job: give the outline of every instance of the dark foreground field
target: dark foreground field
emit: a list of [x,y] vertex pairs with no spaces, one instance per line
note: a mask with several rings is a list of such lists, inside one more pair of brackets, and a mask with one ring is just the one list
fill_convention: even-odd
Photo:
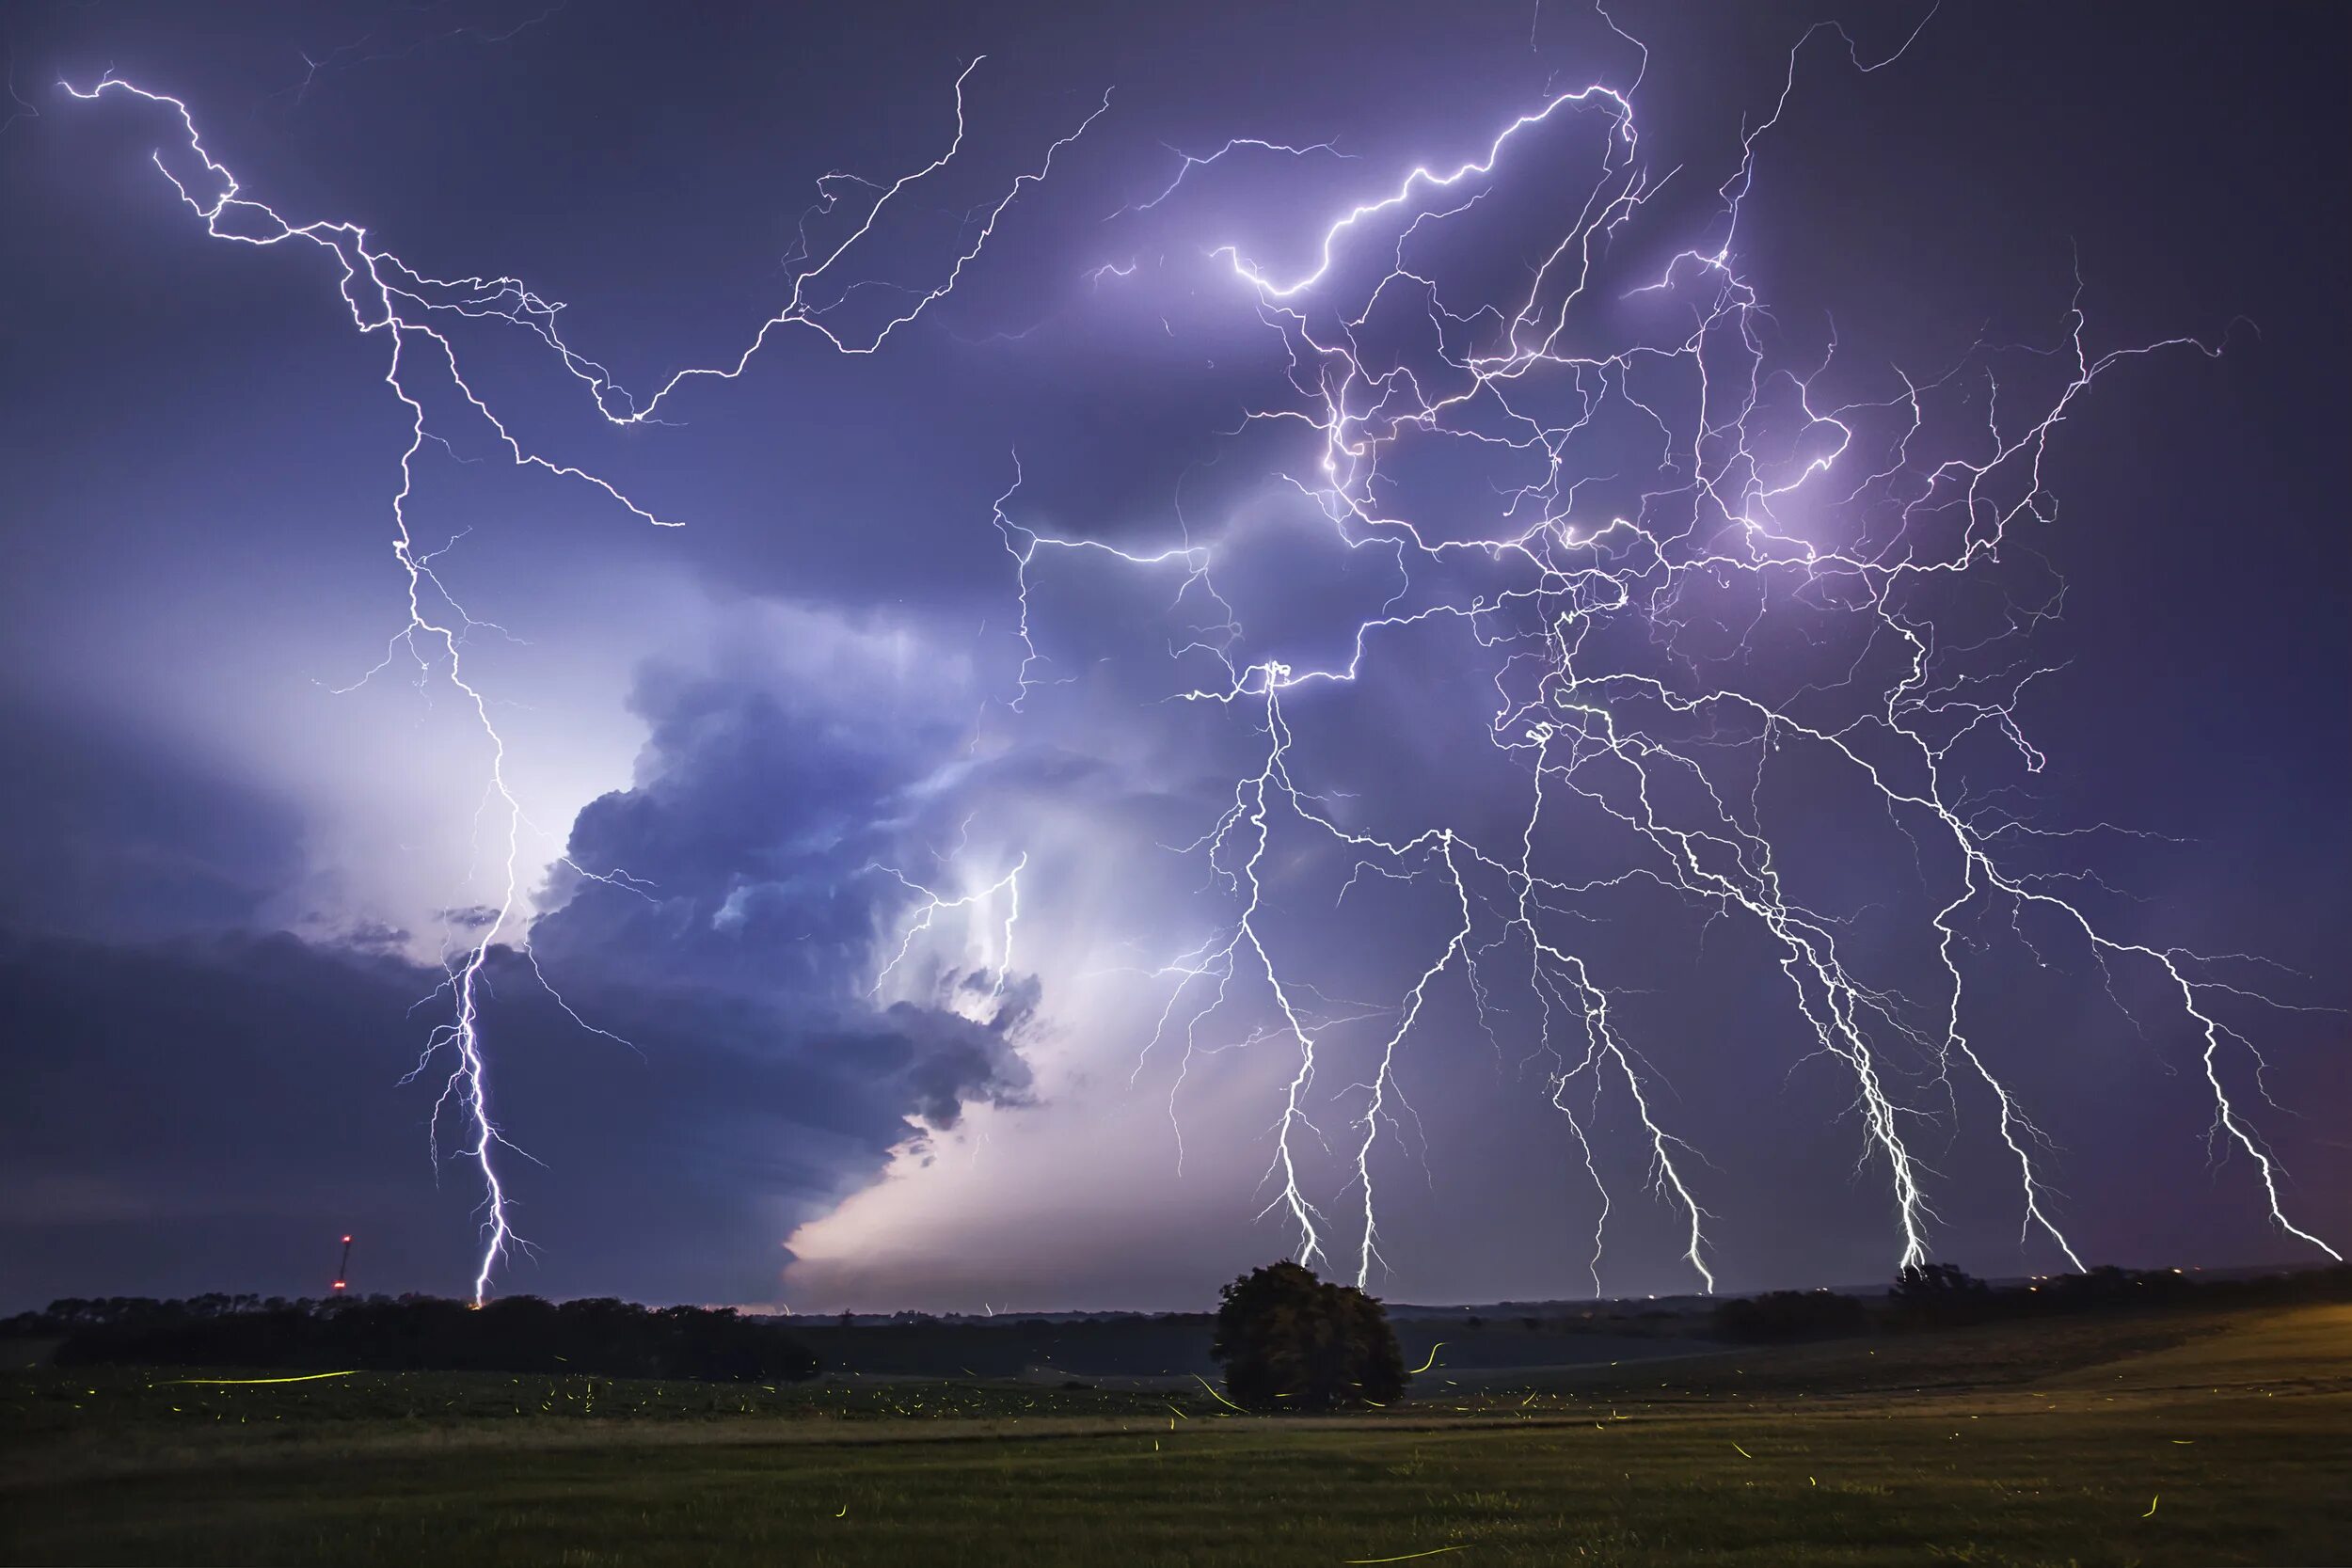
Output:
[[1407,1404],[1359,1418],[1265,1419],[1231,1416],[1210,1397],[996,1383],[838,1382],[768,1389],[493,1376],[361,1374],[301,1382],[207,1383],[116,1370],[0,1373],[0,1553],[10,1562],[1314,1564],[1444,1559],[1464,1564],[1900,1563],[2314,1563],[2352,1561],[2352,1307],[2034,1323],[1537,1374],[1423,1375]]

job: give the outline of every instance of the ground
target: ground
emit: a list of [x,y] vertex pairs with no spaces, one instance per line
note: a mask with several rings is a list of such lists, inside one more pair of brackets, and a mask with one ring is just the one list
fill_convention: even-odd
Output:
[[1209,1391],[849,1379],[772,1389],[431,1374],[359,1374],[297,1383],[199,1383],[178,1371],[0,1372],[0,1557],[10,1562],[1059,1564],[1283,1565],[1451,1559],[1470,1568],[1544,1564],[2314,1563],[2352,1561],[2352,1306],[2211,1315],[2076,1320],[1542,1372],[1448,1373],[1442,1350],[1406,1404],[1348,1418],[1252,1418],[1223,1411]]

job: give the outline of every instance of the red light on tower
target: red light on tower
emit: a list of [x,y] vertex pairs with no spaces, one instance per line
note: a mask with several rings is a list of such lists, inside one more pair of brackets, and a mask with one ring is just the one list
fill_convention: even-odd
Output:
[[338,1293],[347,1289],[348,1265],[353,1236],[345,1234],[341,1238],[342,1250],[336,1275],[330,1289]]

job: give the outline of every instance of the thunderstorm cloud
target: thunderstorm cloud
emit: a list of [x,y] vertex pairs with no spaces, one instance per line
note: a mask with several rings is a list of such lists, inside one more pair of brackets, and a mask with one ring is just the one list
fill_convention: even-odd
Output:
[[[2343,1063],[2352,662],[2332,483],[2352,386],[2324,331],[2344,221],[2288,105],[2336,94],[2328,67],[2218,16],[2125,30],[2090,6],[1808,29],[1818,8],[1430,7],[676,10],[583,5],[484,30],[355,3],[344,50],[278,9],[51,7],[10,33],[17,83],[73,83],[0,122],[1,298],[0,485],[0,1243],[11,1307],[64,1293],[317,1290],[345,1231],[358,1288],[598,1293],[808,1307],[1197,1307],[1235,1272],[1306,1244],[1395,1299],[1485,1300],[1883,1279],[1910,1244],[1981,1272],[2300,1259],[2352,1233]],[[506,1248],[471,1162],[481,1112],[508,1196]]]

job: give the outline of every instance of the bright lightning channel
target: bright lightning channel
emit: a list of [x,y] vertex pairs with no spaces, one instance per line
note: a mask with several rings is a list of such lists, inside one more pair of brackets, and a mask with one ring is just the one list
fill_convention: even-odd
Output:
[[[2335,1247],[2288,1219],[2274,1155],[2223,1083],[2223,1051],[2259,1052],[2212,1011],[2219,997],[2279,1003],[2214,976],[2219,958],[2119,939],[2041,876],[2004,867],[1994,841],[2038,831],[1985,806],[1953,777],[1955,747],[1979,734],[1998,739],[2036,773],[2044,760],[2019,728],[2018,697],[2045,670],[2026,661],[1990,678],[1959,672],[1920,595],[1924,585],[1989,572],[2018,520],[2054,518],[2041,467],[2051,436],[2097,378],[2123,362],[2168,349],[2220,350],[2187,337],[2092,355],[2075,291],[2063,389],[2034,418],[2011,419],[1987,368],[1983,453],[1924,464],[1910,451],[1927,400],[1960,372],[1878,405],[1908,421],[1883,467],[1850,474],[1862,406],[1817,408],[1810,372],[1767,362],[1765,309],[1733,258],[1762,142],[1785,113],[1807,43],[1832,34],[1863,73],[1891,66],[1911,45],[1867,64],[1842,28],[1823,24],[1793,46],[1773,113],[1744,132],[1708,234],[1625,294],[1688,304],[1695,325],[1677,341],[1597,352],[1597,265],[1663,184],[1643,167],[1632,88],[1597,83],[1551,97],[1446,173],[1424,164],[1324,228],[1309,270],[1282,278],[1227,243],[1214,247],[1286,351],[1296,403],[1249,414],[1316,433],[1311,477],[1287,482],[1316,504],[1344,547],[1392,552],[1402,582],[1380,614],[1358,626],[1346,662],[1318,669],[1241,657],[1245,632],[1212,576],[1217,550],[1191,537],[1153,552],[1041,533],[1013,519],[1020,477],[993,509],[1018,587],[1016,709],[1041,685],[1029,594],[1042,554],[1089,550],[1183,575],[1175,602],[1197,625],[1172,655],[1209,654],[1222,676],[1181,694],[1246,710],[1263,749],[1196,849],[1233,899],[1232,923],[1155,972],[1173,985],[1136,1070],[1168,1038],[1183,1042],[1170,1115],[1208,1025],[1246,985],[1270,999],[1269,1021],[1237,1044],[1286,1040],[1296,1054],[1274,1115],[1267,1212],[1287,1215],[1298,1260],[1344,1262],[1361,1286],[1382,1266],[1374,1158],[1404,1102],[1392,1069],[1435,985],[1458,974],[1486,1024],[1490,991],[1479,963],[1514,948],[1539,1014],[1535,1048],[1598,1198],[1590,1267],[1599,1292],[1605,1231],[1614,1209],[1577,1104],[1622,1092],[1640,1129],[1654,1189],[1681,1217],[1685,1259],[1705,1290],[1715,1285],[1696,1152],[1661,1119],[1654,1077],[1612,1014],[1613,994],[1555,928],[1576,900],[1640,880],[1754,924],[1772,942],[1803,1028],[1851,1081],[1865,1159],[1885,1174],[1900,1268],[1925,1262],[1935,1220],[1911,1126],[1927,1113],[1899,1100],[1887,1058],[1890,1041],[1917,1050],[1956,1111],[1955,1072],[1972,1076],[1994,1101],[2025,1238],[2038,1231],[2079,1270],[2083,1260],[2055,1215],[2043,1136],[1963,1026],[1963,912],[2042,913],[2075,932],[2104,974],[2111,958],[2148,965],[2201,1036],[2214,1134],[2250,1157],[2271,1224],[2334,1259]],[[1315,687],[1357,682],[1383,641],[1408,627],[1449,620],[1499,661],[1490,739],[1528,778],[1530,801],[1517,847],[1488,850],[1444,823],[1393,842],[1348,830],[1296,779],[1289,705]],[[1443,887],[1450,930],[1394,1006],[1348,1142],[1357,1218],[1344,1238],[1301,1180],[1301,1139],[1326,1141],[1308,1115],[1330,1029],[1268,925],[1262,873],[1278,823],[1331,842],[1365,873]],[[1857,974],[1840,951],[1838,922],[1788,894],[1757,800],[1769,759],[1795,747],[1817,751],[1868,785],[1914,845],[1947,844],[1956,876],[1931,922],[1945,990],[1931,1016]],[[1449,309],[1436,273],[1407,260],[1414,242],[1477,205],[1532,130],[1597,114],[1604,147],[1569,229],[1542,256],[1515,309]],[[1674,649],[1677,609],[1695,584],[1750,587],[1757,624],[1772,607],[1846,610],[1857,641],[1848,686],[1859,693],[1872,649],[1899,650],[1893,675],[1833,724],[1701,675],[1701,660]],[[1495,531],[1448,539],[1389,509],[1385,458],[1407,436],[1454,440],[1534,462],[1539,477],[1501,493]],[[1582,515],[1569,476],[1581,436],[1613,406],[1658,430],[1660,467],[1634,517]],[[1537,873],[1536,832],[1560,801],[1598,810],[1647,852],[1621,877],[1570,885]],[[1425,304],[1435,363],[1373,362],[1363,341],[1376,308]],[[1797,536],[1783,513],[1875,504],[1894,524],[1833,549]],[[1423,589],[1412,567],[1481,556],[1511,578],[1480,595]],[[1611,667],[1600,640],[1630,619],[1671,657],[1672,677]],[[1786,387],[1816,450],[1776,462],[1763,435],[1767,389]],[[1245,139],[1185,161],[1151,208],[1231,153],[1328,151]],[[1737,752],[1754,765],[1745,802],[1708,756]],[[1676,369],[1692,414],[1678,420],[1648,384]],[[1565,380],[1571,419],[1536,412]],[[1705,733],[1704,749],[1662,732],[1679,720]],[[1660,520],[1678,498],[1690,520]]]
[[[949,293],[995,233],[999,220],[1023,192],[1046,178],[1057,155],[1107,110],[1108,96],[1006,188],[938,280],[878,325],[855,334],[829,320],[855,287],[816,294],[906,190],[948,166],[966,139],[964,86],[982,61],[976,57],[955,79],[953,136],[936,158],[884,184],[837,171],[819,178],[818,203],[801,226],[803,242],[787,297],[730,364],[678,370],[642,404],[563,338],[558,321],[564,308],[512,277],[444,278],[425,275],[375,245],[365,227],[342,221],[295,222],[244,194],[236,177],[206,149],[186,102],[109,73],[87,87],[57,84],[77,101],[128,98],[167,110],[178,128],[172,157],[156,149],[152,164],[215,239],[264,247],[302,240],[332,255],[340,272],[339,290],[357,330],[387,341],[386,384],[407,413],[410,433],[391,500],[392,553],[405,579],[405,619],[372,676],[406,651],[426,681],[437,668],[469,705],[490,752],[487,786],[503,815],[503,878],[498,901],[445,959],[451,1015],[430,1032],[415,1077],[445,1052],[453,1064],[433,1116],[436,1166],[441,1115],[453,1107],[469,1132],[462,1157],[475,1164],[483,1188],[483,1244],[472,1285],[476,1302],[487,1298],[496,1271],[520,1244],[495,1152],[514,1148],[492,1114],[481,1012],[484,972],[496,945],[512,932],[528,957],[519,862],[526,817],[507,781],[507,745],[492,721],[488,700],[462,663],[466,634],[477,626],[437,575],[434,551],[419,550],[409,517],[416,457],[431,436],[421,397],[411,389],[412,356],[441,373],[518,465],[584,483],[642,523],[676,527],[591,472],[528,450],[468,382],[454,342],[437,322],[501,320],[524,328],[552,350],[563,369],[587,388],[601,417],[617,426],[651,422],[671,395],[691,380],[737,380],[776,332],[805,328],[844,355],[868,355]],[[809,223],[850,199],[843,190],[877,192],[845,237],[818,256],[806,244]],[[593,879],[644,895],[644,886],[627,874],[573,868]],[[589,1026],[558,994],[554,999],[575,1022]]]

